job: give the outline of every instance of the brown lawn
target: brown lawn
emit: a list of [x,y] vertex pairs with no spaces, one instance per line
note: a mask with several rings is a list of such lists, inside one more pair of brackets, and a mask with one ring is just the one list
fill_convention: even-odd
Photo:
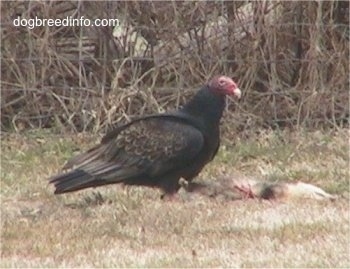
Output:
[[267,133],[232,145],[228,140],[223,142],[223,147],[215,160],[204,169],[197,180],[220,181],[220,177],[242,175],[272,181],[286,180],[292,182],[300,180],[316,185],[339,197],[334,201],[318,201],[310,199],[298,199],[270,201],[254,199],[234,201],[181,191],[176,201],[163,201],[159,199],[160,194],[158,190],[136,187],[109,186],[54,197],[52,187],[47,185],[46,179],[60,168],[67,159],[80,149],[85,149],[96,142],[96,136],[59,136],[41,131],[3,136],[1,147],[1,267],[205,267],[350,267],[349,248],[350,244],[349,219],[349,171],[348,130],[341,130],[333,133]]

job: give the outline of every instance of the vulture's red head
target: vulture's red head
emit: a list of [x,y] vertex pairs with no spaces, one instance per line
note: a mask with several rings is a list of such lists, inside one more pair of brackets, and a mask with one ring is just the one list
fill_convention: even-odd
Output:
[[208,84],[209,88],[213,91],[219,94],[226,95],[233,95],[239,99],[241,96],[241,91],[238,87],[236,83],[230,78],[226,76],[216,76],[210,80]]

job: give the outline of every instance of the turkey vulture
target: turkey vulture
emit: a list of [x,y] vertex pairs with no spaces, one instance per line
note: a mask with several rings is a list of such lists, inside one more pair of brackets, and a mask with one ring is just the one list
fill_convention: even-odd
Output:
[[64,168],[71,170],[48,179],[56,188],[54,193],[58,194],[75,191],[86,188],[117,183],[122,183],[128,185],[140,185],[160,188],[164,193],[164,195],[176,193],[180,187],[179,178],[189,181],[196,177],[205,165],[212,160],[217,152],[220,141],[219,124],[225,105],[226,95],[233,95],[240,98],[241,92],[234,81],[226,76],[216,76],[200,89],[194,97],[179,110],[167,113],[144,116],[116,128],[105,135],[100,144],[68,161]]

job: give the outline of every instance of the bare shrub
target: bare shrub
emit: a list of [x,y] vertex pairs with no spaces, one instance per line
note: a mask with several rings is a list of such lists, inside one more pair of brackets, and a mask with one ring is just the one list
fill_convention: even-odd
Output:
[[[47,2],[29,1],[25,2],[3,2],[1,10],[1,55],[1,126],[3,130],[31,128],[53,128],[78,131],[106,129],[109,125],[136,115],[161,111],[177,107],[184,103],[199,85],[215,74],[220,73],[228,74],[237,80],[245,93],[242,103],[228,106],[228,120],[232,121],[235,131],[253,130],[260,127],[269,128],[299,127],[316,128],[341,127],[348,126],[349,108],[348,98],[349,52],[349,3],[344,1],[299,2],[283,1],[191,2]],[[66,18],[118,18],[121,23],[119,27],[37,27],[33,29],[13,26],[13,19],[19,17],[24,18]]]

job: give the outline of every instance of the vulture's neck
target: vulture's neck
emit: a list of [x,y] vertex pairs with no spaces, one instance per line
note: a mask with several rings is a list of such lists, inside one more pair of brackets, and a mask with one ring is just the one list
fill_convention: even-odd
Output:
[[182,109],[182,111],[191,115],[201,120],[208,128],[218,126],[224,110],[225,106],[225,96],[223,95],[217,94],[210,90],[208,86],[203,86],[198,92]]

